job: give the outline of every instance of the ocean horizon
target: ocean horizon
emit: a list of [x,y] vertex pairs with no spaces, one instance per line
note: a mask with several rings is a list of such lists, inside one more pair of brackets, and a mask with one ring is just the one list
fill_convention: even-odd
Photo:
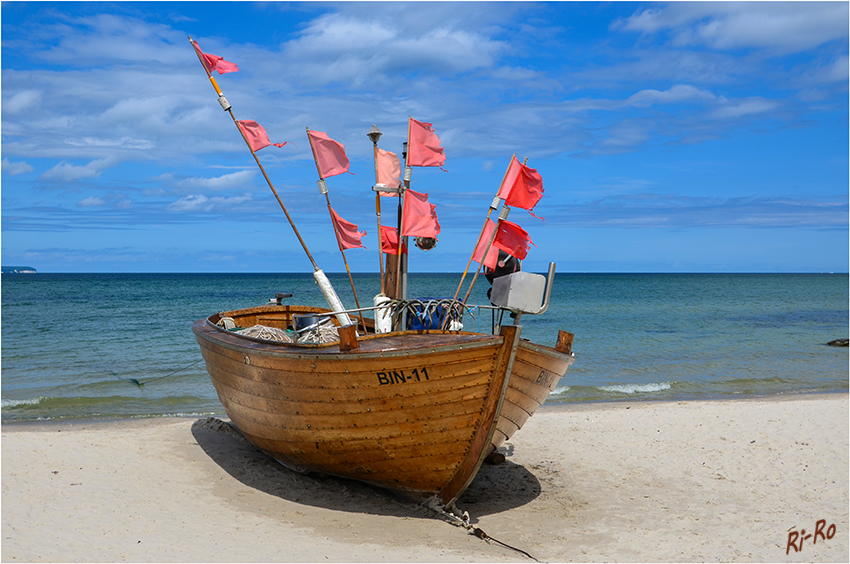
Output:
[[[848,348],[827,346],[829,341],[848,337],[848,273],[558,273],[547,313],[522,316],[522,337],[553,347],[559,328],[574,333],[575,362],[546,401],[553,404],[611,401],[697,400],[848,391]],[[325,306],[311,273],[42,273],[2,275],[2,322],[2,422],[188,416],[220,416],[225,413],[208,378],[190,323],[220,311],[265,304],[279,292],[293,293],[288,303]],[[452,297],[461,273],[413,273],[409,274],[410,297]],[[473,306],[490,304],[485,295],[490,285],[480,276],[468,303],[474,307],[464,320],[466,330],[490,332],[493,322],[490,312]],[[380,287],[378,273],[352,273],[361,307],[368,307]],[[327,273],[345,306],[356,307],[347,273]]]

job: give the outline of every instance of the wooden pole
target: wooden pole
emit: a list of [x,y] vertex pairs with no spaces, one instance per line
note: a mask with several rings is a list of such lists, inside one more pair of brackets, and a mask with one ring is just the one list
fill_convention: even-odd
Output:
[[[320,190],[326,198],[327,205],[329,214],[337,243],[342,256],[352,289],[357,309],[361,309],[350,269],[346,257],[340,234],[337,229],[336,223],[334,220],[325,179],[319,166],[309,127],[306,129],[308,138],[320,180]],[[364,331],[367,332],[364,316],[360,311],[360,317]]]
[[462,276],[461,280],[452,300],[456,300],[458,296],[465,278],[474,259],[475,252],[486,229],[491,213],[499,207],[500,199],[498,195],[501,191],[503,185],[515,157],[513,153],[508,167],[505,172],[496,195],[489,209],[475,246],[468,262]]
[[405,166],[403,176],[403,182],[404,190],[399,192],[398,231],[398,237],[399,241],[397,253],[398,254],[396,286],[397,284],[396,299],[406,299],[407,295],[403,295],[402,270],[403,255],[402,251],[404,247],[403,228],[403,212],[404,200],[406,197],[406,192],[410,187],[410,174],[407,172],[411,170],[408,165],[410,148],[411,148],[410,142],[411,116],[409,116],[407,139],[407,150],[405,153]]
[[[381,216],[381,208],[380,193],[376,190],[375,197],[378,235],[378,246],[380,277],[380,283],[381,293],[385,295],[384,267],[384,263],[382,245]],[[373,150],[375,169],[376,186],[379,182],[378,157],[377,139],[373,143]]]
[[211,83],[219,97],[219,102],[222,106],[230,115],[252,155],[255,161],[286,217],[293,231],[311,263],[315,271],[320,270],[309,251],[295,224],[278,194],[252,147],[235,117],[229,104],[221,91],[206,62],[199,51],[190,35],[189,39]]
[[[484,251],[484,254],[482,258],[482,263],[479,263],[477,270],[461,303],[465,304],[471,293],[483,265],[482,266],[483,261],[490,249],[498,231],[498,223],[503,220],[507,219],[508,214],[510,210],[510,206],[503,205],[497,224]],[[527,156],[522,163],[524,166],[527,162]]]

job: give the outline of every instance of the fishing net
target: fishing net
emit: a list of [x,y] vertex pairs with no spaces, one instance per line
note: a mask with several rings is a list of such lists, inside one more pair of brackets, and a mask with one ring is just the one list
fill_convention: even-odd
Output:
[[288,343],[294,342],[294,339],[285,331],[277,328],[260,325],[256,325],[254,326],[234,331],[236,333],[241,335],[264,340],[277,342]]

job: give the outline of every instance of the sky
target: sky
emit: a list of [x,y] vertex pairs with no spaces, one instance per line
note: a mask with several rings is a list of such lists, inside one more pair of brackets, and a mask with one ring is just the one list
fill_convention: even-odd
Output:
[[[312,272],[312,266],[228,113],[224,112],[187,38],[196,39],[202,50],[237,64],[241,70],[216,77],[238,120],[257,120],[280,147],[267,147],[256,153],[320,269],[344,273],[305,129],[321,130],[345,146],[351,173],[327,178],[331,206],[366,233],[365,248],[344,253],[352,272],[379,271],[372,146],[366,134],[374,123],[384,132],[378,147],[401,154],[409,117],[433,124],[448,157],[443,168],[414,167],[410,188],[430,195],[442,229],[433,251],[411,250],[410,271],[462,272],[513,154],[541,173],[545,193],[533,214],[513,208],[508,219],[525,228],[533,241],[523,270],[542,272],[554,261],[559,272],[848,272],[848,177],[848,3],[440,2],[152,2],[2,2],[2,145],[2,265],[35,267],[41,272]],[[383,223],[395,213],[394,201],[382,199]]]

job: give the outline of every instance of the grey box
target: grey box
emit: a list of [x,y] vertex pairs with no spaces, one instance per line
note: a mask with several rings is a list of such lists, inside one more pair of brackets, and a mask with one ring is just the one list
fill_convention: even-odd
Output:
[[517,272],[494,279],[490,300],[495,305],[519,312],[533,314],[538,313],[542,308],[546,282],[546,278],[542,275],[524,272]]

